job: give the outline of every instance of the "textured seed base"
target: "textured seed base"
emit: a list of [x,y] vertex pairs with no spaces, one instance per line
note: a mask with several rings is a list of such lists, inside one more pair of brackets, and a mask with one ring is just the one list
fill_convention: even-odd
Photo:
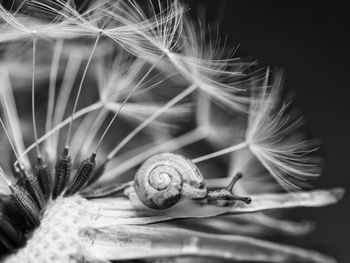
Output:
[[83,260],[81,253],[81,246],[79,238],[79,232],[80,226],[85,222],[81,222],[84,212],[83,208],[81,205],[82,198],[78,196],[67,198],[59,198],[51,203],[44,214],[39,227],[34,232],[32,236],[28,241],[25,247],[21,249],[16,253],[6,258],[4,262],[9,263],[17,262],[18,263],[48,263],[69,262],[73,263],[82,262]]

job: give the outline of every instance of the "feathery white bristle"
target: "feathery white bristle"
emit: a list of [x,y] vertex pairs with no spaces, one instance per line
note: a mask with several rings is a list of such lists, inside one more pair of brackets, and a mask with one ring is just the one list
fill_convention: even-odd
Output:
[[308,154],[312,153],[315,149],[310,147],[308,142],[292,134],[298,126],[298,120],[294,121],[289,119],[285,114],[286,106],[284,105],[278,109],[279,90],[281,87],[282,76],[278,74],[273,81],[270,91],[267,85],[269,82],[269,74],[267,73],[265,81],[261,91],[256,90],[256,98],[252,100],[250,109],[246,134],[246,139],[252,152],[282,187],[288,190],[299,189],[298,183],[312,178],[319,175],[319,168],[315,162],[313,164]]

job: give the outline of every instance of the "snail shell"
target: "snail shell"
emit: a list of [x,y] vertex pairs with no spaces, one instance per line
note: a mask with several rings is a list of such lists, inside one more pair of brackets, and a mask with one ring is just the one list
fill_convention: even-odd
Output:
[[205,186],[205,182],[198,168],[189,160],[180,155],[169,153],[163,153],[154,156],[145,161],[138,170],[134,179],[134,184],[135,190],[141,202],[147,206],[154,209],[166,209],[176,204],[180,200],[183,195],[194,199],[204,198],[207,193]]

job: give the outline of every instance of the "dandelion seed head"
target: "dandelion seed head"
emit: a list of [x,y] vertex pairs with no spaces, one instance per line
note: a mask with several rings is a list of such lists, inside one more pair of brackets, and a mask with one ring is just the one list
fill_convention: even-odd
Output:
[[[123,260],[212,257],[241,261],[262,260],[270,262],[333,262],[332,258],[314,251],[263,241],[263,237],[274,231],[281,234],[305,234],[311,229],[299,223],[273,217],[265,210],[299,207],[315,207],[335,204],[344,194],[342,189],[319,190],[281,193],[272,178],[287,190],[300,187],[302,182],[317,175],[317,166],[307,155],[313,151],[308,142],[294,132],[300,125],[289,116],[285,105],[279,105],[280,74],[271,82],[268,74],[259,80],[249,69],[252,63],[235,57],[235,48],[226,48],[227,43],[202,22],[195,23],[187,13],[188,7],[180,1],[113,1],[109,0],[87,1],[82,5],[62,0],[45,1],[27,0],[9,10],[0,5],[0,42],[2,46],[0,57],[0,116],[3,123],[0,133],[0,252],[3,262],[108,262]],[[138,169],[146,160],[159,170],[159,156],[165,156],[161,191],[175,185],[179,189],[177,202],[167,208],[147,207],[141,198],[156,198],[145,194],[140,197],[134,177],[136,173],[149,181],[148,170]],[[156,195],[160,198],[168,198],[169,192]],[[172,171],[177,173],[178,183],[174,181]]]

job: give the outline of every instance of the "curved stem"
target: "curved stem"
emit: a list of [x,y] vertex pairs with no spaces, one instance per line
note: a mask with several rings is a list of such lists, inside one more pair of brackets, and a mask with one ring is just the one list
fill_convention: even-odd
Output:
[[[36,34],[34,31],[33,36],[33,50],[32,69],[32,121],[34,133],[34,138],[37,143],[38,137],[36,123],[35,104],[35,69],[36,51]],[[41,155],[38,142],[37,144],[36,142],[37,157],[40,157]]]
[[149,149],[139,153],[130,158],[119,158],[126,161],[118,162],[121,164],[105,172],[103,176],[106,180],[110,177],[115,178],[120,175],[141,163],[151,156],[160,152],[164,151],[171,152],[184,147],[191,144],[206,138],[207,135],[204,129],[200,127],[194,130],[175,138],[160,144],[147,147]]
[[[7,70],[3,70],[0,77],[1,79],[0,95],[0,99],[4,112],[4,118],[9,127],[9,130],[11,134],[13,139],[12,141],[15,147],[17,153],[23,152],[25,148],[24,147],[23,136],[18,113],[17,112],[15,100],[13,90],[10,82],[9,73]],[[21,158],[21,162],[29,169],[31,167],[30,162],[28,158]]]
[[[59,125],[62,121],[64,117],[65,111],[67,107],[68,101],[73,88],[74,82],[78,74],[79,69],[81,65],[83,58],[78,54],[73,53],[69,55],[60,90],[57,98],[55,111],[53,118],[53,125]],[[56,132],[54,136],[51,137],[52,141],[52,148],[48,149],[47,153],[49,153],[50,160],[54,162],[54,156],[56,155],[59,137],[60,132]]]
[[6,136],[15,155],[18,162],[21,164],[21,162],[19,158],[18,154],[11,138],[1,117],[0,118],[0,122],[5,132]]
[[12,183],[8,177],[7,177],[5,172],[3,170],[1,166],[0,169],[0,177],[5,181],[8,186],[12,185]]
[[96,39],[93,47],[89,57],[86,65],[81,79],[76,97],[73,108],[71,116],[71,121],[69,125],[67,138],[66,141],[66,147],[69,147],[71,135],[72,126],[73,122],[73,116],[76,110],[80,95],[83,84],[84,81],[87,73],[87,71],[91,62],[92,58],[97,46],[99,41],[102,34],[100,31]]
[[221,156],[235,151],[241,149],[242,149],[248,146],[247,142],[244,142],[237,144],[216,152],[212,153],[199,157],[192,159],[193,164],[194,163],[198,163],[203,161]]
[[129,93],[122,103],[119,108],[114,115],[112,119],[109,123],[107,127],[103,133],[99,141],[98,142],[94,152],[97,153],[98,150],[103,140],[111,126],[119,114],[130,97],[134,92],[146,78],[152,71],[156,66],[161,59],[162,59],[163,55],[158,59],[158,61],[157,62],[153,64],[153,65],[146,73],[141,79]]
[[107,161],[108,161],[114,157],[120,150],[122,148],[135,136],[143,129],[159,116],[170,108],[177,103],[197,89],[197,87],[194,83],[187,88],[172,99],[163,106],[160,108],[153,114],[138,126],[127,136],[109,153],[107,157]]
[[[54,52],[52,59],[50,74],[49,92],[48,97],[47,113],[46,118],[45,129],[45,133],[50,132],[48,131],[52,128],[53,112],[55,102],[56,84],[58,68],[59,67],[60,57],[62,51],[63,45],[63,40],[58,40],[55,45]],[[51,138],[46,141],[46,143],[44,148],[44,150],[45,148],[47,153],[47,149],[52,147],[52,145]]]

